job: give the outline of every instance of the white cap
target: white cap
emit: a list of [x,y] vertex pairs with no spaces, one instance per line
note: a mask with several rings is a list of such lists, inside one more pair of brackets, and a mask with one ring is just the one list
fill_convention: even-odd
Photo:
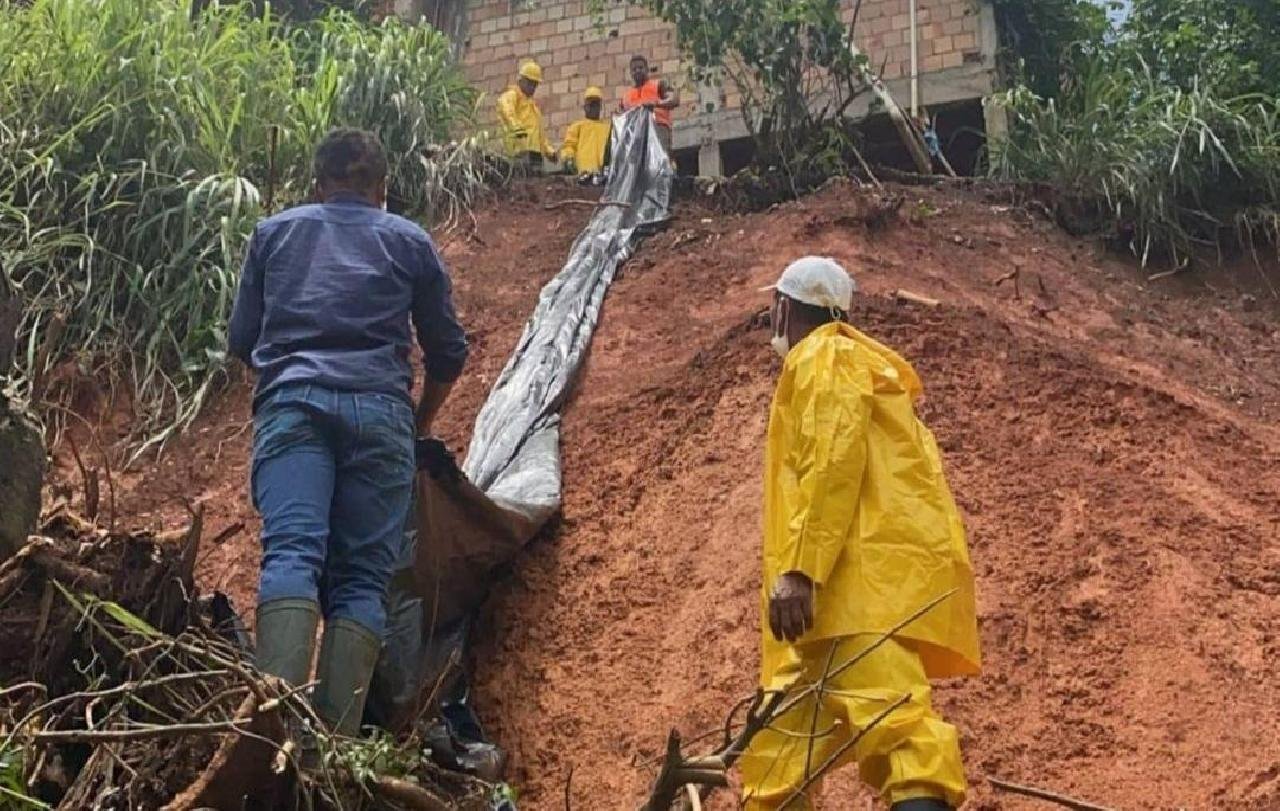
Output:
[[825,257],[807,256],[793,262],[784,270],[777,283],[764,289],[777,291],[801,303],[819,307],[836,309],[847,312],[851,307],[853,294],[857,288],[856,284],[844,268],[835,260]]

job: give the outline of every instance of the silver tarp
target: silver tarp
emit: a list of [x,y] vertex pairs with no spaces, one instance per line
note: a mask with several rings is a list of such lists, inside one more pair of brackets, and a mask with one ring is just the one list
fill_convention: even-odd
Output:
[[395,729],[410,723],[449,660],[455,661],[469,631],[468,619],[485,598],[493,569],[508,563],[561,507],[560,413],[588,351],[606,293],[620,265],[630,256],[637,233],[667,219],[673,172],[655,131],[652,114],[640,109],[613,119],[610,176],[596,213],[575,242],[561,271],[546,285],[518,343],[477,418],[468,456],[460,471],[444,451],[418,478],[401,569],[393,580],[388,599],[389,632],[370,693],[367,721]]

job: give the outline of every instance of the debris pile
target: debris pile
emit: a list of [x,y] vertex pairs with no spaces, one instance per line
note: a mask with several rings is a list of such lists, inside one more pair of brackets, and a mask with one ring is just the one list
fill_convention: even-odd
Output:
[[354,741],[327,737],[305,698],[305,691],[258,673],[251,664],[246,635],[231,604],[219,592],[202,599],[192,578],[201,532],[200,515],[184,533],[162,535],[110,533],[59,507],[46,517],[40,534],[0,566],[0,713],[0,806],[130,809],[261,808],[487,808],[486,786],[467,777],[444,773],[424,762],[421,743],[379,737]]

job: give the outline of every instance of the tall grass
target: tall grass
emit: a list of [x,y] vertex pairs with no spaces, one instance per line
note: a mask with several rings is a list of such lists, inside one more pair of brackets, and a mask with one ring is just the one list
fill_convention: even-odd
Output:
[[245,240],[271,191],[276,207],[303,199],[310,187],[309,156],[316,141],[333,125],[356,125],[379,131],[393,158],[391,193],[409,212],[444,220],[466,205],[480,181],[478,150],[468,141],[442,161],[427,161],[424,152],[471,123],[476,97],[450,59],[446,37],[429,28],[390,21],[373,28],[339,11],[293,30],[253,14],[250,4],[212,5],[192,23],[188,4],[174,0],[37,0],[27,8],[0,5],[0,281],[24,299],[14,389],[37,402],[61,395],[49,381],[90,376],[131,398],[143,447],[163,441],[198,412],[223,364],[224,328]]
[[1095,60],[1086,62],[1057,100],[1042,100],[1024,87],[1011,90],[1002,98],[1012,115],[1010,137],[992,145],[992,174],[998,178],[1039,182],[1054,187],[1060,217],[1079,230],[1104,230],[1124,240],[1145,265],[1156,258],[1182,265],[1199,256],[1280,243],[1280,106],[1276,97],[1246,96],[1226,99],[1199,87],[1187,91],[1160,80],[1139,64],[1120,68]]

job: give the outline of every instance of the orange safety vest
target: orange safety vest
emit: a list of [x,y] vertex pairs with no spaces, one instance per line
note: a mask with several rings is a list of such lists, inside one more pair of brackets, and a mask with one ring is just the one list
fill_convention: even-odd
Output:
[[[649,103],[658,103],[662,96],[659,79],[650,79],[645,84],[638,88],[634,86],[628,88],[624,96],[623,105],[626,110]],[[659,108],[654,109],[655,120],[658,125],[671,128],[673,119],[671,109]]]

